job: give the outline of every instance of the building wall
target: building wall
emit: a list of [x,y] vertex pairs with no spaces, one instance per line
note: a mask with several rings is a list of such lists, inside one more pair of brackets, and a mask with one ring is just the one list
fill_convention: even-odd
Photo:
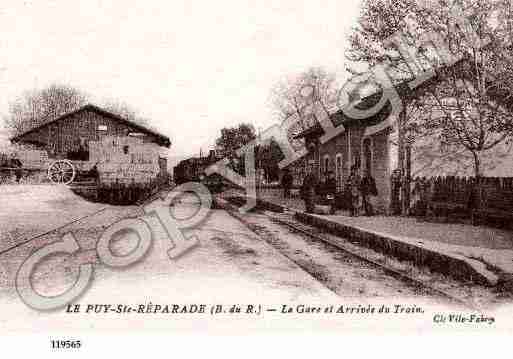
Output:
[[350,144],[351,160],[350,164],[351,166],[355,165],[360,168],[363,168],[364,162],[361,155],[362,148],[362,144],[365,128],[363,127],[349,127]]
[[390,180],[391,170],[389,157],[390,159],[389,131],[384,130],[370,137],[372,150],[372,175],[375,179],[378,192],[378,196],[376,198],[376,208],[379,212],[384,213],[388,211],[391,193]]
[[[343,185],[346,181],[350,173],[349,157],[348,150],[348,140],[350,137],[346,131],[340,135],[319,146],[320,163],[318,171],[319,177],[322,179],[325,175],[327,171],[331,171],[335,174],[337,181],[337,189],[342,192],[343,188]],[[341,167],[337,170],[337,157],[339,157]]]
[[162,176],[166,176],[170,173],[168,173],[167,162],[167,158],[159,157],[158,164],[159,162],[160,174]]
[[[352,166],[356,164],[361,167],[361,148],[364,131],[363,128],[352,126],[354,127],[347,127],[345,132],[325,143],[320,145],[318,154],[320,159],[318,171],[317,172],[320,178],[322,179],[327,171],[332,171],[337,175],[337,157],[341,157],[341,170],[339,170],[337,181],[341,184],[345,183],[350,175]],[[329,166],[326,169],[326,159]]]
[[[316,165],[316,172],[320,179],[323,178],[327,170],[332,171],[336,174],[337,180],[337,190],[342,192],[350,174],[351,168],[354,164],[360,168],[360,173],[362,176],[367,163],[364,153],[364,139],[370,140],[370,162],[371,172],[376,182],[376,186],[378,191],[378,195],[375,199],[376,212],[385,213],[388,211],[390,198],[390,183],[391,165],[390,156],[391,154],[389,136],[391,131],[385,130],[368,137],[364,137],[365,128],[360,126],[348,126],[345,131],[338,136],[323,144],[319,144],[315,151],[311,151],[303,158],[297,161],[288,167],[294,176],[294,185],[300,185],[304,177],[306,163],[314,161]],[[341,169],[337,174],[337,157],[340,157]],[[306,139],[307,149],[309,144],[316,141],[315,139]]]

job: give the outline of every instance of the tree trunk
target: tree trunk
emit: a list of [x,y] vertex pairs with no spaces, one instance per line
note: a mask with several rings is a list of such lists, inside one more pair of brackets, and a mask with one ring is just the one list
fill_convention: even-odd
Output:
[[408,143],[404,148],[405,152],[404,158],[405,166],[403,190],[403,212],[402,214],[406,216],[410,214],[410,199],[411,195],[410,190],[411,192],[411,147]]
[[479,152],[475,151],[472,151],[474,162],[475,187],[473,191],[473,198],[471,206],[473,208],[480,208],[481,206],[482,200],[481,181],[480,179],[482,175],[481,172],[481,163],[480,156]]
[[474,174],[476,178],[476,179],[480,177],[481,177],[481,166],[480,155],[478,151],[473,151],[472,153],[474,160]]

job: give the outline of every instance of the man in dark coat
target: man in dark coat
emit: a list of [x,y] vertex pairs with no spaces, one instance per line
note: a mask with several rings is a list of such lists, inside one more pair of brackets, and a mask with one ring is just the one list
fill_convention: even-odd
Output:
[[92,178],[96,184],[98,184],[100,179],[99,171],[98,170],[98,166],[99,162],[96,162],[93,167],[89,170],[88,175],[88,177]]
[[22,171],[22,164],[20,160],[18,158],[16,153],[14,153],[13,152],[12,157],[10,160],[10,166],[11,168],[15,168],[14,173],[16,178],[16,182],[19,183],[22,177],[23,172]]
[[351,168],[351,173],[347,180],[346,185],[346,192],[348,196],[348,205],[350,213],[350,216],[358,216],[360,212],[361,204],[361,193],[360,188],[361,182],[361,178],[358,173],[358,169],[354,164]]
[[400,199],[401,189],[401,179],[402,177],[400,169],[396,169],[392,172],[391,179],[391,198],[390,211],[392,215],[401,215],[401,203]]
[[360,186],[360,190],[362,198],[363,206],[366,216],[370,216],[374,215],[374,211],[372,205],[370,201],[370,196],[377,196],[377,189],[375,181],[367,169],[364,176],[361,181]]
[[329,194],[334,196],[337,191],[337,185],[334,173],[333,171],[329,171],[327,174],[327,178],[324,184],[324,188],[323,192],[327,195]]
[[283,188],[284,198],[290,198],[291,189],[293,184],[293,177],[289,170],[287,169],[286,169],[283,174],[281,183]]
[[330,206],[330,213],[333,214],[335,213],[335,197],[337,190],[337,184],[334,172],[332,171],[328,171],[326,177],[322,187],[322,191],[325,203]]
[[301,198],[305,201],[306,213],[314,213],[315,203],[316,189],[318,185],[318,181],[316,177],[313,172],[313,166],[309,165],[307,169],[308,173],[304,179],[301,189]]

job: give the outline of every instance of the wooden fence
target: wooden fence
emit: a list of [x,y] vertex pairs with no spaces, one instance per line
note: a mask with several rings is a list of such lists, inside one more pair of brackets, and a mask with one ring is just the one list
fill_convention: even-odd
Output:
[[412,184],[412,207],[418,208],[431,203],[436,203],[445,204],[449,207],[463,209],[461,214],[471,217],[473,210],[482,209],[513,212],[513,178],[510,177],[506,178],[482,177],[477,179],[472,177],[441,177],[427,178],[419,177],[414,180]]

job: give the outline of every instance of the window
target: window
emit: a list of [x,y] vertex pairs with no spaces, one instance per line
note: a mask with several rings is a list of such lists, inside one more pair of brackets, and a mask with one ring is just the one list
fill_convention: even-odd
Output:
[[330,160],[329,155],[325,155],[324,157],[323,166],[323,171],[325,175],[329,170],[329,164]]
[[99,125],[98,127],[98,131],[107,131],[107,126],[105,125]]

